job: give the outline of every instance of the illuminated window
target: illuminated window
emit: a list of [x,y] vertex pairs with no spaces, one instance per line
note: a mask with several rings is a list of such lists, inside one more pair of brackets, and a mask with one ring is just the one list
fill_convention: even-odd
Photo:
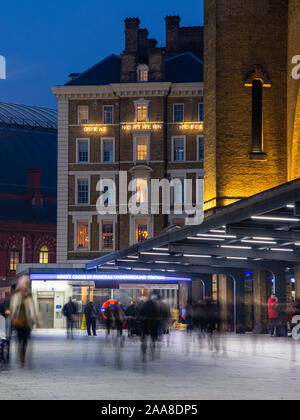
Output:
[[177,138],[173,138],[173,161],[184,161],[185,159],[185,141],[184,137],[175,137]]
[[102,249],[113,249],[114,239],[114,229],[113,222],[111,221],[103,221],[102,224]]
[[78,144],[77,142],[78,148],[78,162],[81,163],[88,162],[89,160],[89,147],[88,140],[78,140]]
[[15,247],[13,247],[10,253],[10,270],[12,271],[16,271],[17,264],[19,264],[20,256],[18,249]]
[[89,107],[87,106],[78,106],[78,124],[88,124],[89,120]]
[[137,104],[137,122],[146,122],[148,118],[147,117],[147,104]]
[[137,179],[136,177],[136,187],[137,203],[147,203],[148,201],[148,185],[147,178],[142,178],[138,177]]
[[173,121],[176,122],[184,122],[184,104],[174,104],[173,107]]
[[114,160],[114,143],[113,139],[103,139],[102,148],[102,154],[103,162],[113,162]]
[[147,82],[148,80],[148,73],[149,69],[147,65],[139,65],[137,69],[137,80],[140,82]]
[[198,120],[199,122],[203,122],[204,120],[204,105],[203,103],[199,103],[198,106]]
[[103,123],[106,124],[113,124],[113,115],[114,107],[112,106],[103,106]]
[[146,161],[148,158],[148,139],[146,138],[137,138],[136,141],[136,160],[139,161]]
[[77,196],[78,204],[88,204],[89,200],[89,186],[88,179],[78,179],[77,182],[77,189],[78,187]]
[[39,261],[41,264],[47,264],[49,259],[49,252],[47,246],[43,246],[40,250],[40,254]]
[[197,139],[197,160],[202,161],[204,160],[204,140],[203,136],[198,136]]
[[148,226],[147,219],[136,219],[136,242],[142,242],[148,239]]
[[77,249],[88,249],[89,240],[88,227],[88,222],[77,222]]

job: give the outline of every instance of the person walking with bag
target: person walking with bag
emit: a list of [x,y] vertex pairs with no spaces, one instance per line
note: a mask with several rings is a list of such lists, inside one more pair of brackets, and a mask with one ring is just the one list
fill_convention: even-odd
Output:
[[67,338],[69,338],[73,339],[73,331],[74,323],[76,322],[77,318],[78,308],[77,310],[77,305],[73,302],[71,297],[70,296],[68,303],[65,304],[62,310],[63,313],[66,318],[67,323],[66,328],[67,326]]
[[28,343],[32,329],[35,325],[38,326],[40,325],[35,308],[35,307],[30,288],[30,281],[28,275],[24,275],[19,278],[16,290],[11,299],[10,303],[11,323],[14,329],[16,330],[18,339],[18,347],[21,367],[24,367],[25,363],[25,359]]

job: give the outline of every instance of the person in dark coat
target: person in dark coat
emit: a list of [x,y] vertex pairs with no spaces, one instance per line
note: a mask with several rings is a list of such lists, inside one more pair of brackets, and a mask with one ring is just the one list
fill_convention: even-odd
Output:
[[85,308],[85,312],[86,324],[88,336],[91,336],[91,328],[92,326],[93,336],[96,336],[96,325],[97,321],[98,313],[96,305],[92,302],[89,302],[87,306]]
[[115,322],[116,327],[118,334],[119,335],[121,336],[123,331],[123,327],[125,319],[124,311],[123,310],[120,304],[121,303],[117,303],[113,305]]
[[128,333],[128,337],[132,337],[134,332],[135,330],[136,332],[136,305],[134,301],[131,302],[131,303],[125,311],[126,320],[126,324]]
[[73,331],[74,323],[76,322],[77,318],[78,310],[77,305],[73,302],[71,297],[70,296],[68,303],[65,304],[62,310],[63,313],[66,318],[67,324],[67,337],[73,339]]
[[142,304],[139,314],[141,321],[142,334],[141,335],[141,345],[142,355],[143,361],[145,361],[147,349],[147,341],[149,337],[151,341],[150,346],[153,359],[154,358],[156,343],[158,338],[159,316],[159,307],[156,296],[154,296]]
[[113,325],[114,319],[114,314],[111,305],[108,305],[105,310],[104,313],[105,322],[106,330],[106,338],[108,339],[109,336]]

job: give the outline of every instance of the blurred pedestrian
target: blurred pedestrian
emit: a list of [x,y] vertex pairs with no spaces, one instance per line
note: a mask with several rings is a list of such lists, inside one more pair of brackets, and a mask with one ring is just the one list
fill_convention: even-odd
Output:
[[146,361],[147,345],[148,337],[150,340],[150,347],[152,358],[153,360],[155,357],[155,352],[156,344],[158,337],[159,313],[159,308],[156,295],[152,295],[150,299],[143,303],[139,313],[141,320],[141,325],[142,331],[141,340],[142,360]]
[[275,333],[277,327],[278,319],[277,307],[278,299],[274,293],[270,296],[270,297],[267,303],[268,308],[268,312],[270,328],[270,336],[273,337],[274,337]]
[[92,302],[90,301],[86,307],[84,312],[85,314],[86,324],[88,336],[91,336],[91,328],[92,326],[93,336],[96,336],[96,327],[98,315],[98,311],[96,305]]
[[193,322],[194,320],[194,304],[192,300],[190,298],[185,309],[185,317],[184,321],[187,326],[186,329],[187,333],[190,334],[192,333],[194,326]]
[[73,339],[73,331],[74,325],[77,319],[78,309],[76,303],[72,301],[72,299],[70,296],[69,300],[64,306],[62,310],[63,313],[66,318],[67,326],[66,324],[67,334],[67,338],[69,338]]
[[120,304],[121,303],[117,303],[113,305],[114,315],[115,320],[115,324],[117,331],[118,335],[122,335],[125,318],[124,312]]
[[105,309],[104,313],[103,313],[105,321],[106,331],[106,338],[107,340],[110,335],[114,320],[114,316],[111,305],[110,303]]
[[10,318],[9,301],[5,299],[0,305],[0,367],[7,367],[9,363],[10,338]]
[[127,309],[125,310],[126,324],[127,329],[128,333],[128,337],[132,337],[134,333],[135,331],[136,333],[136,305],[134,301],[131,301],[131,302]]
[[38,326],[40,325],[37,315],[30,288],[30,280],[28,275],[24,275],[19,278],[16,290],[11,299],[9,309],[11,313],[11,322],[14,329],[16,330],[18,339],[18,347],[21,366],[24,367],[26,352],[32,329],[35,325]]

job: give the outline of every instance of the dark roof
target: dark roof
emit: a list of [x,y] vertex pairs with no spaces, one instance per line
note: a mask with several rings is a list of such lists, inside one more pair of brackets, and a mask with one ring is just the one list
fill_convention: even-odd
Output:
[[27,222],[34,223],[56,223],[56,202],[50,202],[44,201],[43,206],[41,207],[33,206],[25,200],[19,199],[14,199],[0,198],[0,220],[9,221]]
[[165,60],[165,80],[174,83],[197,82],[203,82],[203,62],[193,54],[189,52],[186,52],[179,55],[170,58]]
[[8,126],[27,127],[54,130],[57,128],[57,111],[53,109],[42,107],[23,105],[0,102],[0,126]]
[[120,83],[121,65],[121,57],[114,54],[112,54],[92,67],[86,71],[80,74],[72,80],[66,83],[67,86],[70,85],[74,86],[79,85],[106,85],[112,83]]
[[1,146],[0,161],[0,192],[24,193],[26,189],[27,177],[27,169],[32,168],[40,168],[41,172],[41,189],[43,195],[56,195],[57,173],[57,133],[42,131],[16,128],[0,127],[0,142]]
[[[186,52],[165,60],[165,79],[161,81],[177,83],[194,82],[203,82],[203,62],[193,54],[190,52]],[[107,85],[111,83],[120,83],[121,77],[121,57],[116,55],[112,54],[94,66],[65,84],[66,86],[103,85]]]

